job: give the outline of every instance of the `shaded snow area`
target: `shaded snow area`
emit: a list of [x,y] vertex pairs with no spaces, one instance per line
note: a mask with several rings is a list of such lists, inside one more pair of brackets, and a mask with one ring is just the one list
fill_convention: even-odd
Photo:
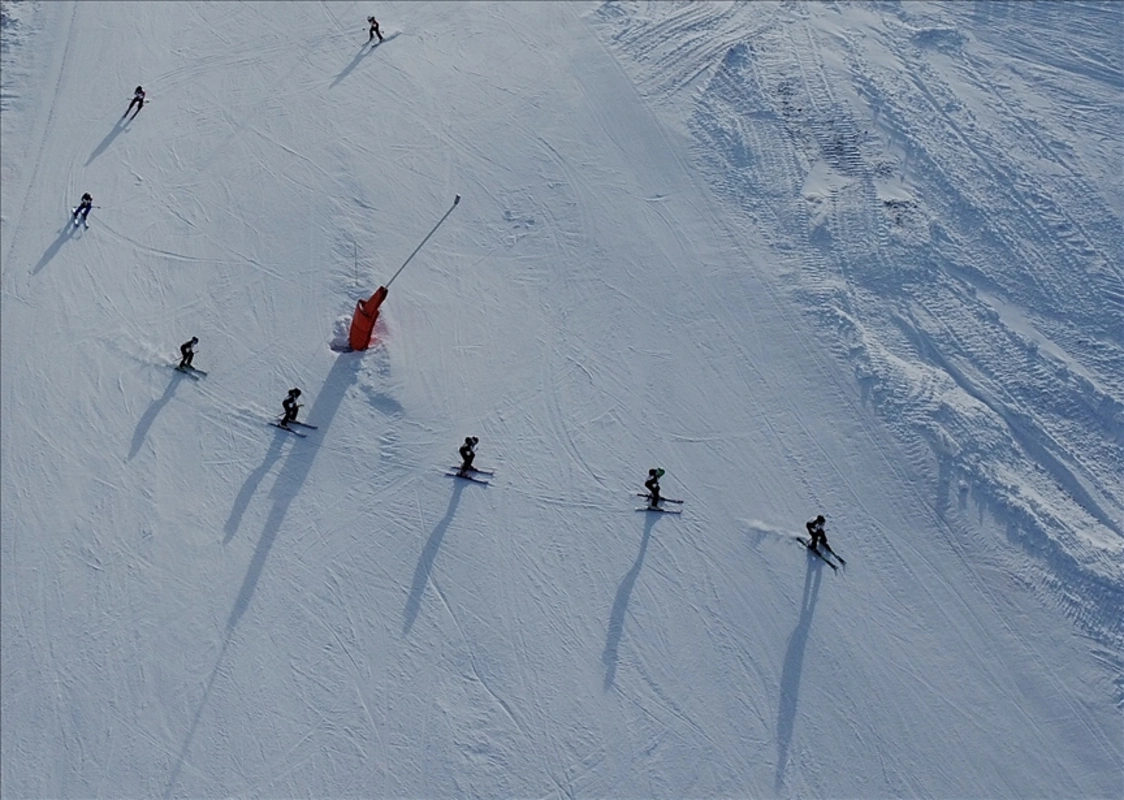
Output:
[[[1120,797],[1124,792],[1124,188],[1124,3],[1062,3],[123,3],[2,1],[0,7],[2,358],[0,449],[0,794],[21,797]],[[367,352],[340,352],[356,302],[387,281],[449,211],[390,289]],[[649,468],[659,466],[678,515],[647,512],[639,493]],[[472,434],[488,484],[445,475]],[[818,512],[844,565],[794,540]],[[270,426],[289,388],[302,388],[301,436]],[[200,376],[173,371],[180,344],[195,335]],[[88,229],[67,217],[84,191],[94,196]],[[120,119],[138,82],[149,98],[135,119]],[[385,42],[368,48],[365,16],[377,13]]]

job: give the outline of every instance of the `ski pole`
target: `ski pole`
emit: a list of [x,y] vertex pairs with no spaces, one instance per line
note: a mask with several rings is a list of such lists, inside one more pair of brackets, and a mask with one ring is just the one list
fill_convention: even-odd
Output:
[[458,193],[455,197],[452,205],[405,261],[392,277],[385,285],[387,289],[412,259],[426,243],[460,202],[461,197]]

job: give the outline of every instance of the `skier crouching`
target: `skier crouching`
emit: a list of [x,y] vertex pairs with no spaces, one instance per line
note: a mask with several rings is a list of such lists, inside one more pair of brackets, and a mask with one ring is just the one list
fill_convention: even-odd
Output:
[[177,368],[182,371],[192,369],[192,363],[194,354],[193,347],[199,341],[197,337],[193,336],[190,340],[181,345],[181,361]]
[[301,396],[301,392],[299,388],[293,388],[289,392],[283,402],[284,415],[279,424],[282,427],[288,427],[289,423],[296,422],[297,414],[302,405],[297,403],[297,399]]
[[473,471],[473,463],[475,456],[475,447],[478,443],[478,437],[466,437],[464,444],[460,447],[458,452],[462,459],[462,464],[457,474],[461,476],[466,476],[468,472]]
[[842,564],[846,564],[846,561],[836,553],[827,542],[825,527],[825,516],[821,514],[814,519],[806,523],[806,527],[812,539],[807,546],[811,549],[817,549],[821,548],[829,553],[837,559]]

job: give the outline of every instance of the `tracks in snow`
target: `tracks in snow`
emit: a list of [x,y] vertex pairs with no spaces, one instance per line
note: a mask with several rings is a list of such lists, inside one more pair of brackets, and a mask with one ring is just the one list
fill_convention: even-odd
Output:
[[[644,68],[639,85],[654,103],[668,102],[686,87],[695,90],[690,130],[698,142],[696,156],[716,191],[742,210],[773,249],[799,263],[791,290],[809,312],[809,322],[852,367],[862,389],[919,464],[938,463],[936,510],[943,519],[969,498],[1006,523],[1010,538],[1030,553],[1041,574],[1031,580],[1085,630],[1119,654],[1124,637],[1114,616],[1124,604],[1120,587],[1124,546],[1124,394],[1118,377],[1124,373],[1124,278],[1119,264],[1124,242],[1119,211],[1100,188],[1098,163],[1082,147],[1067,105],[1076,101],[1090,137],[1111,114],[1113,83],[1080,59],[1048,59],[1045,71],[1005,75],[1005,53],[960,33],[957,21],[914,16],[912,8],[888,8],[855,27],[836,26],[820,8],[796,5],[773,9],[715,6],[647,7],[626,18],[607,5],[600,14],[616,45]],[[1061,103],[1046,88],[1080,86],[1090,94]],[[713,62],[700,81],[699,58]],[[1007,80],[1021,82],[1018,92],[1008,92]]]

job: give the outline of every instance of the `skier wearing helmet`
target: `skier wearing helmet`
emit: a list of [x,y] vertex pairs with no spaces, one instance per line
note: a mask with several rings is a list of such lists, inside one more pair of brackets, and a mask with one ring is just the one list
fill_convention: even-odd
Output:
[[284,416],[279,425],[286,428],[290,422],[295,422],[299,408],[302,407],[297,401],[301,394],[300,388],[294,388],[289,391],[287,397],[283,400]]
[[811,540],[808,546],[815,550],[820,544],[830,552],[831,549],[827,542],[826,533],[824,529],[825,522],[825,518],[821,513],[813,520],[806,523],[806,527],[810,535]]
[[377,35],[378,41],[380,44],[384,38],[381,33],[379,24],[374,16],[369,16],[367,20],[369,24],[369,34],[368,45],[374,40]]
[[133,115],[134,119],[143,106],[145,101],[146,94],[142,87],[138,85],[135,89],[134,96],[122,118],[123,120],[136,105],[136,111]]
[[656,508],[661,500],[660,493],[659,478],[665,474],[665,470],[661,468],[651,468],[649,472],[648,480],[643,484],[650,494],[650,508]]
[[198,337],[193,336],[190,340],[184,343],[180,348],[182,357],[177,369],[182,370],[193,369],[192,364],[194,353],[193,346],[199,342]]
[[471,436],[465,439],[464,443],[459,449],[459,454],[462,459],[462,465],[458,471],[458,475],[463,476],[474,469],[472,465],[475,457],[475,453],[474,449],[479,440],[477,437]]

